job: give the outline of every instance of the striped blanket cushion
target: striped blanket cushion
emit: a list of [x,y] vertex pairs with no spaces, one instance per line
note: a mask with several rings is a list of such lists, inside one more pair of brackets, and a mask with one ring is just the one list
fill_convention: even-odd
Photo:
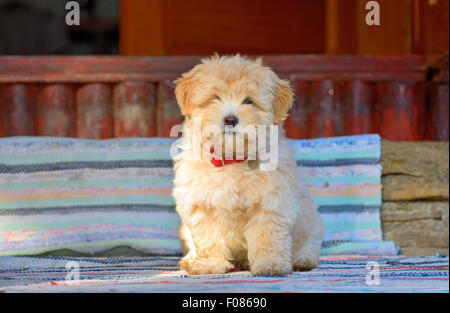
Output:
[[[0,255],[31,255],[66,249],[82,253],[96,253],[119,247],[128,247],[145,253],[171,255],[181,254],[180,244],[176,231],[179,224],[179,218],[174,209],[174,201],[171,195],[173,173],[170,149],[175,139],[152,138],[97,140],[37,137],[16,137],[0,139]],[[381,192],[380,139],[377,135],[356,136],[310,140],[291,140],[298,166],[305,166],[310,175],[310,185],[327,230],[321,254],[396,254],[398,250],[393,242],[383,242],[380,221]]]

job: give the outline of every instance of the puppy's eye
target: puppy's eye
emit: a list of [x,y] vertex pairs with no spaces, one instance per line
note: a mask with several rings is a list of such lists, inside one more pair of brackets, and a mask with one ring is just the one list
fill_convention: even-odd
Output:
[[215,100],[219,100],[220,102],[221,98],[217,95],[214,95],[213,99]]
[[243,104],[250,105],[254,105],[255,103],[249,98],[245,98],[242,103]]

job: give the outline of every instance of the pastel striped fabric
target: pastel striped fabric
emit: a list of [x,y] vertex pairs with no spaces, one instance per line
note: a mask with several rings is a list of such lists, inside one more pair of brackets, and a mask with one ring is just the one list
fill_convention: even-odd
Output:
[[[0,255],[32,255],[65,249],[83,253],[98,253],[118,247],[128,247],[146,253],[162,255],[180,255],[181,249],[177,234],[179,219],[171,196],[173,173],[170,151],[174,139],[153,138],[96,140],[38,137],[13,137],[0,140]],[[291,140],[298,165],[305,167],[311,177],[310,186],[327,229],[322,254],[346,253],[359,254],[396,254],[398,250],[393,242],[383,242],[380,221],[381,188],[380,139],[377,135],[358,136],[311,140]]]
[[[396,292],[411,293],[431,292],[449,293],[448,257],[440,255],[435,257],[373,256],[321,256],[319,268],[305,272],[296,272],[283,276],[256,276],[246,271],[232,272],[227,274],[191,276],[177,269],[178,257],[114,258],[72,258],[0,257],[0,292],[91,292],[142,292],[227,293],[269,292],[274,293],[297,292],[350,292],[367,293]],[[74,264],[78,264],[79,281],[66,280],[66,275],[74,268]]]

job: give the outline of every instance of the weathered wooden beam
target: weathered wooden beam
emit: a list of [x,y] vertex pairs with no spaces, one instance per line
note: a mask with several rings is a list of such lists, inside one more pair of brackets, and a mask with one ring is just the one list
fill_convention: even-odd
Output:
[[109,85],[101,83],[94,83],[92,84],[88,84],[78,89],[76,95],[77,133],[77,137],[81,138],[98,139],[103,139],[113,137],[113,120],[112,97],[111,87]]
[[[136,80],[155,81],[174,78],[196,65],[203,57],[134,57],[80,56],[54,56],[50,57],[38,56],[27,57],[23,56],[0,56],[0,82],[109,82],[129,80]],[[318,55],[313,56],[295,55],[291,56],[267,56],[263,58],[265,63],[279,73],[304,75],[308,74],[311,80],[317,75],[335,75],[341,73],[342,78],[356,75],[360,78],[390,80],[395,78],[403,80],[414,80],[423,79],[426,69],[424,65],[425,60],[423,56],[416,55],[406,56],[331,56]]]
[[[384,138],[398,140],[446,139],[445,134],[449,124],[444,111],[449,108],[445,101],[448,90],[439,80],[439,85],[429,84],[428,96],[429,102],[425,104],[425,82],[427,78],[427,66],[438,64],[422,56],[332,56],[288,55],[286,56],[266,56],[263,60],[284,78],[290,79],[296,94],[296,99],[285,126],[288,136],[292,138],[305,138],[357,134],[371,132],[379,132]],[[50,84],[70,86],[97,85],[121,85],[125,82],[135,83],[139,82],[151,85],[158,84],[158,89],[153,94],[154,101],[143,101],[149,104],[153,103],[153,115],[157,115],[155,121],[143,123],[155,129],[147,133],[167,137],[170,128],[181,121],[173,93],[172,81],[200,61],[201,57],[128,57],[68,56],[40,57],[0,56],[0,82],[26,82],[37,83],[45,89]],[[86,117],[78,119],[77,135],[82,137],[115,136],[115,134],[138,136],[135,131],[116,130],[111,136],[108,132],[108,122],[93,116],[88,124]],[[92,114],[92,104],[103,96],[93,94],[97,91],[102,93],[103,88],[84,89],[82,86],[77,95],[84,95],[83,99],[77,100],[76,114]],[[125,122],[118,112],[114,115],[123,121],[111,122],[120,128],[119,124]],[[0,124],[0,134],[5,135],[4,127],[5,123]],[[101,114],[109,114],[104,110],[106,104],[102,104]],[[19,132],[9,132],[8,135],[22,134]],[[302,82],[307,88],[301,87],[298,82]]]
[[156,89],[154,84],[143,82],[125,82],[115,86],[113,93],[114,127],[114,137],[152,137],[156,135],[156,122],[155,118],[156,96]]
[[156,120],[157,122],[157,136],[162,137],[170,137],[170,132],[173,126],[182,124],[184,119],[181,113],[174,93],[175,85],[170,81],[166,80],[158,82],[157,91]]
[[395,82],[383,83],[378,84],[377,95],[376,111],[374,115],[374,123],[375,131],[379,133],[384,139],[393,140],[400,140],[415,141],[425,139],[426,115],[426,90],[424,84],[408,84]]
[[36,135],[42,136],[74,137],[76,134],[76,124],[75,95],[73,86],[65,84],[51,84],[46,86],[39,92],[37,109],[35,123],[36,131]]
[[290,138],[298,139],[301,138],[310,138],[309,118],[312,109],[310,104],[311,100],[311,85],[308,81],[298,80],[292,83],[295,96],[293,104],[289,112],[289,116],[284,123],[284,128],[286,131],[286,135]]
[[35,85],[16,83],[0,85],[0,136],[27,136],[34,135],[34,124],[36,104],[37,87]]
[[427,139],[431,140],[448,141],[449,139],[449,84],[431,84],[428,89],[428,97],[427,120]]
[[311,111],[310,111],[308,127],[310,128],[309,135],[311,138],[335,136],[339,136],[344,134],[343,93],[343,84],[339,82],[328,80],[315,82],[312,83],[312,88]]
[[375,95],[374,84],[358,80],[347,83],[344,95],[343,109],[344,135],[352,135],[369,133],[373,133],[373,124],[372,115],[374,111],[375,99]]

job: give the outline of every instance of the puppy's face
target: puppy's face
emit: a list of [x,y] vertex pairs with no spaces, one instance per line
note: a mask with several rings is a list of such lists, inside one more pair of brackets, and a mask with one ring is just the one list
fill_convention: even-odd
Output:
[[[201,121],[201,129],[212,126],[221,131],[221,138],[225,138],[230,134],[226,130],[234,127],[234,136],[238,133],[251,127],[262,125],[267,126],[281,123],[286,117],[292,102],[293,94],[288,82],[280,79],[271,69],[262,65],[261,60],[254,61],[240,56],[222,57],[215,56],[209,59],[204,60],[181,78],[175,81],[177,85],[175,92],[182,114],[186,117],[188,122],[194,120]],[[202,142],[218,135],[202,131]],[[247,144],[248,137],[244,136]]]

